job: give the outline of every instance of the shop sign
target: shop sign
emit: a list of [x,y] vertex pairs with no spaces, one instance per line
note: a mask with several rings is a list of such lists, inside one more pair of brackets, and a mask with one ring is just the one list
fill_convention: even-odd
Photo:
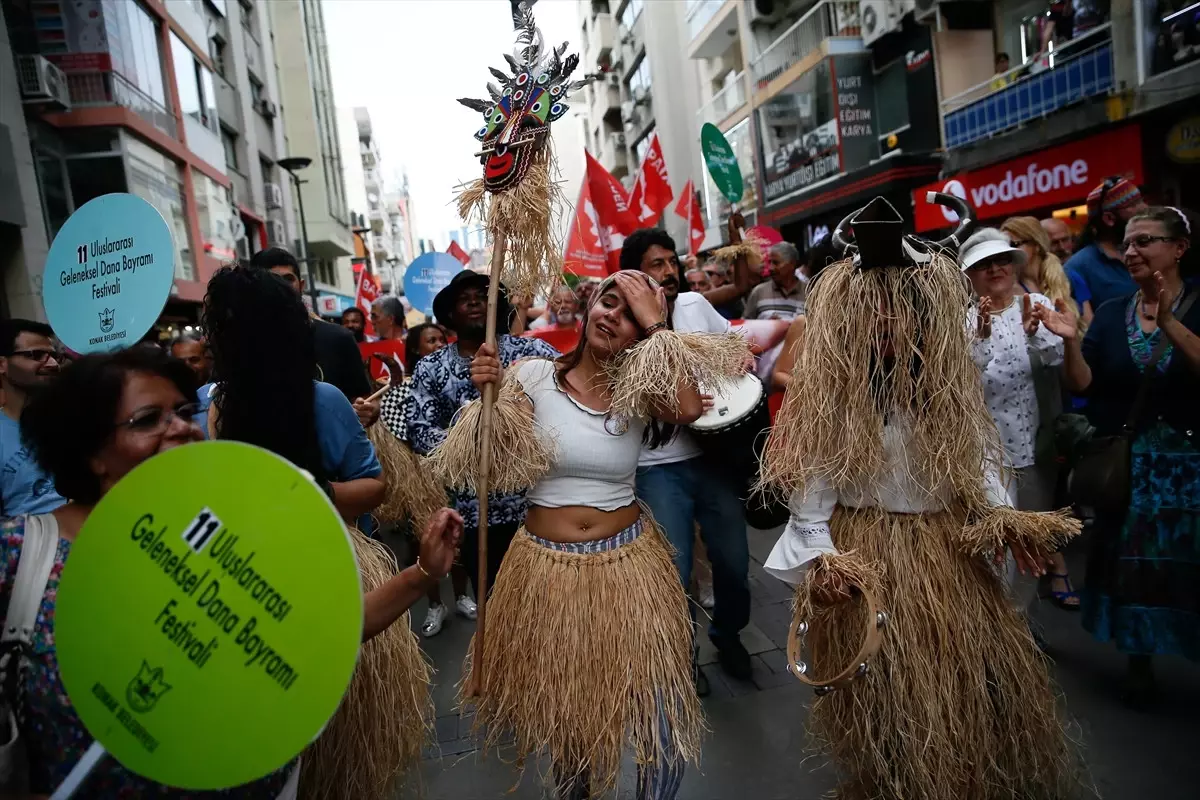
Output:
[[1191,163],[1200,162],[1200,116],[1193,116],[1182,120],[1171,128],[1167,135],[1166,150],[1169,157],[1173,160],[1180,163]]
[[839,128],[841,167],[846,173],[862,168],[879,156],[878,143],[878,132],[874,125],[875,96],[870,56],[862,55],[848,55],[833,57],[836,99]]
[[957,222],[957,215],[945,207],[926,203],[924,199],[927,190],[953,194],[967,201],[976,211],[980,219],[1000,218],[1051,206],[1081,203],[1093,187],[1109,175],[1123,175],[1137,184],[1143,183],[1140,127],[1132,125],[1034,153],[1024,157],[928,184],[913,191],[915,227],[917,232],[943,228]]

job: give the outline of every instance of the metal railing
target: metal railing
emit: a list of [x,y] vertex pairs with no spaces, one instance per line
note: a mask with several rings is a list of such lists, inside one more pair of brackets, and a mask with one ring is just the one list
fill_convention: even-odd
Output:
[[685,9],[686,18],[688,29],[688,38],[689,42],[693,40],[698,36],[726,2],[726,0],[690,0]]
[[698,120],[700,124],[707,122],[718,123],[743,106],[747,101],[744,78],[745,70],[735,75],[732,81],[713,96],[697,113]]
[[142,91],[118,73],[112,72],[86,71],[84,72],[66,72],[67,85],[73,107],[92,107],[110,105],[118,105],[130,109],[156,128],[172,138],[178,138],[175,116],[164,106]]
[[946,148],[955,148],[1011,130],[1031,120],[1041,118],[1069,105],[1087,98],[1107,94],[1114,86],[1111,24],[1105,24],[1064,44],[1030,63],[996,76],[942,102]]
[[822,0],[772,43],[751,62],[751,69],[756,85],[760,89],[787,69],[821,46],[822,41],[831,37],[861,37],[861,26],[858,1],[854,0]]

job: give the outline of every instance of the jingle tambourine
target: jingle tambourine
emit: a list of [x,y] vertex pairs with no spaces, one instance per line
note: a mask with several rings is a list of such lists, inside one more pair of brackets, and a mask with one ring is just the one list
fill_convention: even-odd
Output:
[[836,689],[847,689],[855,679],[866,675],[869,670],[869,660],[877,654],[882,643],[883,632],[889,618],[886,611],[880,610],[872,593],[861,586],[854,586],[867,605],[866,625],[863,642],[856,656],[849,666],[831,679],[818,681],[808,676],[809,665],[801,659],[801,644],[809,629],[809,622],[794,616],[788,635],[787,649],[788,659],[787,669],[798,680],[814,688],[817,695],[822,696]]

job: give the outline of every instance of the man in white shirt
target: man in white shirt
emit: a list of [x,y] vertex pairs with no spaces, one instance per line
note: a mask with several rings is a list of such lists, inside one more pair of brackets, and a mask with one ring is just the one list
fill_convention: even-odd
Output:
[[[703,454],[689,431],[656,423],[647,430],[647,440],[640,457],[637,478],[637,496],[649,506],[675,551],[675,562],[686,592],[690,585],[695,527],[697,522],[712,565],[715,602],[709,634],[717,648],[722,668],[732,676],[745,681],[751,677],[751,658],[740,640],[740,631],[749,622],[750,596],[748,580],[749,556],[744,507],[738,492],[745,476],[727,475]],[[723,333],[731,326],[701,294],[681,291],[680,269],[673,239],[661,229],[642,229],[631,234],[624,242],[620,258],[620,268],[643,271],[663,287],[669,306],[670,326],[677,331]],[[707,680],[696,670],[697,692],[703,697],[708,691]]]

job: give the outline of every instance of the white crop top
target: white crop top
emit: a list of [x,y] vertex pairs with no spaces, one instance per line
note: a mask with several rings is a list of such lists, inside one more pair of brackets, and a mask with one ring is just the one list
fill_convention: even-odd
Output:
[[635,502],[635,476],[646,422],[637,418],[624,424],[602,412],[590,410],[578,402],[556,384],[554,362],[542,359],[525,361],[517,366],[517,378],[533,404],[535,421],[541,435],[546,435],[553,441],[553,462],[549,471],[526,494],[531,505],[546,507],[585,506],[611,512]]

